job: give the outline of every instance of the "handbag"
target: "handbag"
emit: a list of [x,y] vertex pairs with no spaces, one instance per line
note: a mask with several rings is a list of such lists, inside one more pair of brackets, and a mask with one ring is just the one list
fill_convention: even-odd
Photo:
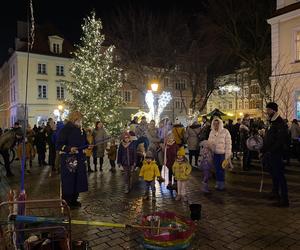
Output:
[[66,158],[65,162],[66,166],[69,171],[69,172],[74,173],[75,173],[78,167],[78,162],[77,155],[73,154],[69,155],[67,155]]

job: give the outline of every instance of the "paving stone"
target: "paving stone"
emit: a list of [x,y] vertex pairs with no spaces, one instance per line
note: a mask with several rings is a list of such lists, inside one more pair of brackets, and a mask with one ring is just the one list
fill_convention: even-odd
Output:
[[[250,171],[251,175],[245,175],[238,171],[234,173],[228,173],[226,177],[226,192],[217,192],[213,190],[211,195],[205,196],[200,192],[201,172],[194,169],[188,183],[188,193],[190,202],[202,204],[202,218],[197,224],[197,229],[190,249],[198,250],[207,249],[243,249],[247,250],[266,249],[300,249],[300,190],[300,165],[288,167],[287,177],[292,207],[287,209],[275,208],[270,206],[271,202],[267,200],[258,192],[260,173],[254,170]],[[106,159],[103,173],[92,173],[88,176],[89,184],[89,192],[80,194],[81,208],[70,212],[73,219],[131,224],[139,224],[143,215],[165,210],[174,211],[189,218],[190,214],[188,205],[181,202],[177,202],[164,185],[159,186],[156,182],[157,196],[156,203],[142,200],[143,188],[142,183],[136,185],[129,195],[123,194],[123,176],[119,170],[113,176],[109,171],[109,166]],[[88,240],[92,249],[143,249],[141,245],[143,232],[130,229],[99,227],[72,225],[72,238]],[[59,198],[59,175],[54,175],[48,179],[49,167],[39,169],[35,161],[29,182],[25,186],[27,194],[30,199],[48,199]],[[16,177],[0,182],[0,199],[6,199],[5,190],[12,188],[18,189],[19,176],[16,170]],[[266,172],[264,191],[268,193],[271,189],[271,179]],[[53,215],[55,217],[55,211],[47,211]],[[259,165],[254,159],[254,167]],[[209,185],[214,186],[213,179]],[[14,166],[14,170],[19,168]]]

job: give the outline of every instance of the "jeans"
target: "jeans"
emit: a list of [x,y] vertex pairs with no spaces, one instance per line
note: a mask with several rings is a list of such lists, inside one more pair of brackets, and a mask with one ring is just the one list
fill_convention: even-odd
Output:
[[124,181],[125,187],[128,187],[128,189],[131,189],[132,183],[131,177],[133,168],[133,166],[122,166],[124,170]]
[[155,180],[151,181],[145,181],[145,194],[148,194],[149,192],[149,188],[151,188],[152,192],[155,192]]
[[192,161],[194,155],[195,158],[195,165],[196,165],[198,164],[199,150],[189,150],[189,162],[192,167]]
[[225,155],[223,154],[214,154],[213,159],[215,167],[216,173],[216,181],[219,182],[224,182],[225,180],[225,172],[223,168],[222,167],[222,162],[224,161],[225,157]]

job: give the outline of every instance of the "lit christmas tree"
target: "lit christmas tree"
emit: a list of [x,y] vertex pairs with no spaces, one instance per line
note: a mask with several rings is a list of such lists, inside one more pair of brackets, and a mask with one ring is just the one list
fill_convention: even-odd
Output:
[[103,43],[106,37],[101,33],[102,27],[101,19],[96,19],[94,11],[84,21],[82,28],[83,33],[81,38],[81,42],[74,54],[74,59],[70,71],[75,82],[66,82],[66,88],[73,97],[66,101],[71,110],[79,110],[84,116],[84,126],[92,126],[98,120],[102,121],[109,132],[113,135],[117,135],[122,128],[120,108],[124,103],[119,91],[122,86],[121,79],[121,70],[113,65],[114,46],[104,47]]

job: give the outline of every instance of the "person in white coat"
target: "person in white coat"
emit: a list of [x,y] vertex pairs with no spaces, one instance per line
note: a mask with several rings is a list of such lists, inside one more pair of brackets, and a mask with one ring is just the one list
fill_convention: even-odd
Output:
[[225,172],[223,168],[222,167],[222,163],[225,159],[229,161],[232,153],[232,145],[231,136],[228,130],[223,126],[223,121],[219,118],[217,117],[213,119],[211,127],[211,132],[210,132],[208,141],[211,143],[213,150],[213,160],[216,172],[216,189],[221,191],[224,190],[225,186]]

